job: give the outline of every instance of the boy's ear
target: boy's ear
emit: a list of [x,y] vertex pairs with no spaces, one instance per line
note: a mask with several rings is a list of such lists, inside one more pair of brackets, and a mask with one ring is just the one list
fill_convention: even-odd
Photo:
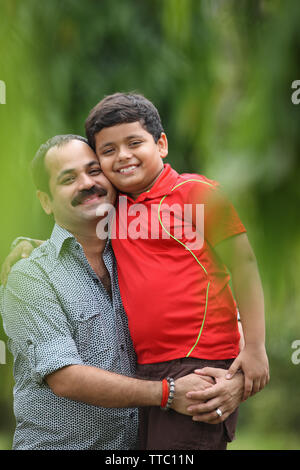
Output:
[[157,142],[157,146],[158,145],[161,158],[165,158],[168,154],[168,142],[167,137],[165,133],[161,133],[161,135]]
[[39,190],[37,192],[37,196],[45,213],[48,215],[49,215],[52,213],[52,209],[51,200],[50,196],[46,193]]

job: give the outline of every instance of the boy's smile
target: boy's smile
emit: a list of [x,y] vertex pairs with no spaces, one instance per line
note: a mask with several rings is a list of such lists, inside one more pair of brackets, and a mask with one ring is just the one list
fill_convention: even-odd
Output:
[[163,168],[162,158],[166,157],[168,152],[168,147],[166,135],[163,132],[156,143],[153,137],[147,130],[143,128],[140,122],[136,122],[119,124],[111,127],[104,128],[95,135],[95,142],[96,152],[101,164],[101,168],[106,177],[112,182],[117,189],[132,196],[133,198],[137,198],[139,194],[150,189],[161,172]]

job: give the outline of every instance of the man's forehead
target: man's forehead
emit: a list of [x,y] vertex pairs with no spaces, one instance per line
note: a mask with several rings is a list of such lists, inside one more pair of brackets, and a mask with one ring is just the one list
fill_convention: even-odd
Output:
[[56,173],[64,170],[70,167],[70,170],[88,166],[94,163],[99,163],[96,155],[89,145],[83,142],[73,140],[61,146],[56,146],[51,148],[47,153],[45,160],[46,167],[52,172]]

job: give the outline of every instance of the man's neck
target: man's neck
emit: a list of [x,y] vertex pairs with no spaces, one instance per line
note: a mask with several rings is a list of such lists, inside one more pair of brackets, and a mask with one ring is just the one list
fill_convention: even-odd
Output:
[[101,257],[106,245],[107,240],[98,238],[96,231],[97,227],[97,223],[83,222],[81,226],[71,228],[63,225],[64,224],[58,224],[60,225],[72,234],[75,238],[81,245],[88,260],[97,260]]
[[76,239],[81,245],[83,249],[85,255],[91,267],[97,276],[101,281],[108,294],[112,299],[111,281],[109,273],[105,265],[103,258],[103,254],[106,244],[107,240],[102,240],[97,237],[96,232],[96,226],[91,231],[84,229],[86,230],[81,230],[77,233],[72,232]]

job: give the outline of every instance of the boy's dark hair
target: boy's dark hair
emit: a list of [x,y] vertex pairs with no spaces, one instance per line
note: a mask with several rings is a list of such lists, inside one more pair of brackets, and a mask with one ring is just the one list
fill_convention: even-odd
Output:
[[118,124],[129,123],[139,121],[143,128],[149,132],[153,137],[156,143],[164,131],[158,111],[152,103],[142,95],[133,93],[115,93],[115,94],[107,96],[96,105],[90,112],[85,123],[86,136],[91,147],[95,150],[95,135],[104,128],[113,126]]
[[50,139],[45,143],[41,145],[31,163],[31,170],[33,178],[34,183],[37,189],[47,193],[50,195],[49,180],[49,175],[47,170],[45,166],[45,157],[47,153],[51,148],[56,147],[61,147],[69,142],[73,140],[78,140],[83,142],[89,145],[87,139],[81,136],[70,134],[65,135],[59,135],[55,136]]

